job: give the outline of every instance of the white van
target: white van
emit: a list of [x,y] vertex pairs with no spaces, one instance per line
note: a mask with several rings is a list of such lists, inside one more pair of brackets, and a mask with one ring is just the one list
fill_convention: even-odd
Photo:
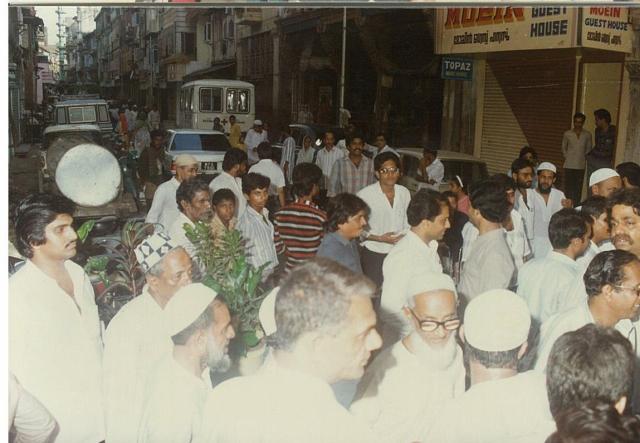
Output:
[[181,88],[178,106],[178,127],[186,129],[213,129],[213,122],[216,117],[220,118],[221,122],[224,126],[225,132],[229,133],[229,116],[234,115],[243,132],[247,131],[252,127],[255,116],[255,101],[254,84],[235,80],[213,79],[211,80],[198,80],[184,84]]

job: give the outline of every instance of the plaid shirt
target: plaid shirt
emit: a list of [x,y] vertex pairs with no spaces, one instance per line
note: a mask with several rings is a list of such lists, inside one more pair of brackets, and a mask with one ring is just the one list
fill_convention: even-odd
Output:
[[328,196],[334,196],[343,192],[355,194],[362,189],[376,181],[373,169],[373,161],[367,157],[362,156],[360,163],[357,167],[347,156],[336,161],[333,168],[330,183]]

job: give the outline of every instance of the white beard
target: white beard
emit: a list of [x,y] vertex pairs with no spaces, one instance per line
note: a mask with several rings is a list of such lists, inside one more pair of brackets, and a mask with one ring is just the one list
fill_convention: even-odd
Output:
[[455,334],[451,334],[448,340],[442,348],[437,348],[432,346],[421,338],[417,332],[412,332],[407,338],[411,351],[422,364],[433,370],[445,370],[453,363],[457,356],[458,348],[455,338]]

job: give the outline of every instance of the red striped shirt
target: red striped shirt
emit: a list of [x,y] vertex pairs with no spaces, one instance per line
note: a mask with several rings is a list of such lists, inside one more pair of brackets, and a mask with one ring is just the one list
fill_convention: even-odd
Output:
[[327,220],[326,213],[310,202],[295,202],[285,206],[276,212],[274,219],[276,249],[278,254],[285,253],[286,257],[286,267],[287,271],[315,256],[324,234],[324,226]]

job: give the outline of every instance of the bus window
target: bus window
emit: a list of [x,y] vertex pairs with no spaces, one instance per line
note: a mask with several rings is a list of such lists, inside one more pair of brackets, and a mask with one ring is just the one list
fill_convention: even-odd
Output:
[[63,107],[58,107],[56,111],[56,120],[58,124],[64,124],[68,123],[66,121],[65,108]]
[[90,106],[76,107],[68,107],[69,117],[69,123],[73,124],[75,123],[96,122],[96,115],[95,106],[91,105]]
[[245,113],[249,113],[249,91],[245,89],[240,90],[234,89],[227,89],[227,112]]
[[235,112],[235,101],[236,103],[235,95],[236,91],[232,89],[227,89],[226,108],[227,112]]
[[222,112],[222,92],[221,88],[200,88],[200,97],[199,110],[202,112]]
[[193,95],[193,88],[188,88],[186,91],[186,104],[185,109],[191,111],[193,111],[192,101]]
[[98,107],[99,121],[104,122],[109,122],[110,120],[107,111],[107,107],[103,105],[99,105]]

